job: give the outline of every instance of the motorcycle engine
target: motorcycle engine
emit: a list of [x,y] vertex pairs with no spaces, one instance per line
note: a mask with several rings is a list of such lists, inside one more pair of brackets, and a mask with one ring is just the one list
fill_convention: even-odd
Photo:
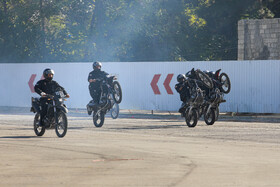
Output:
[[46,125],[48,125],[50,122],[48,118],[46,117],[43,119],[43,123]]

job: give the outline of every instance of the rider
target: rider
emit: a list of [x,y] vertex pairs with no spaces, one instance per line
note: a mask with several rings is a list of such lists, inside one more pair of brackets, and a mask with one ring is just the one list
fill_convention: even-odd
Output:
[[187,79],[185,75],[184,74],[180,74],[177,76],[177,80],[178,82],[175,86],[176,91],[180,94],[180,98],[183,103],[182,104],[179,110],[179,111],[183,116],[183,113],[186,107],[186,103],[189,98],[190,98],[189,87],[186,81],[187,81]]
[[92,66],[93,66],[93,71],[90,72],[88,76],[89,87],[89,91],[92,98],[92,100],[87,106],[88,113],[90,116],[91,112],[91,109],[90,111],[89,106],[91,107],[96,106],[99,104],[99,101],[101,93],[101,88],[100,86],[101,82],[96,79],[103,79],[109,74],[104,71],[101,71],[102,63],[97,61],[95,62],[94,62]]
[[48,68],[43,71],[43,77],[46,79],[40,80],[36,83],[36,84],[34,88],[35,92],[42,96],[40,99],[40,104],[42,108],[40,114],[40,125],[43,126],[43,122],[42,121],[44,117],[47,113],[47,105],[48,101],[46,97],[44,97],[48,95],[46,94],[54,95],[55,92],[57,88],[61,88],[64,94],[68,98],[70,97],[68,93],[66,92],[64,88],[59,85],[56,81],[52,80],[54,75],[54,70]]

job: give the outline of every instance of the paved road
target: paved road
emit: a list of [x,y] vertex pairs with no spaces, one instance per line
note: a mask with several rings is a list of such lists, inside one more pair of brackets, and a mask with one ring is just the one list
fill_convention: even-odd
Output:
[[107,116],[103,128],[97,128],[93,126],[91,118],[83,111],[72,111],[69,115],[69,128],[67,134],[64,138],[57,138],[54,130],[47,131],[43,137],[35,137],[32,125],[33,117],[32,113],[11,114],[4,112],[0,113],[0,186],[123,186],[204,186],[239,186],[279,186],[280,182],[280,122],[277,118],[272,120],[250,117],[245,118],[223,117],[212,126],[208,126],[201,120],[195,128],[189,128],[185,125],[184,120],[177,115],[160,113],[155,115],[147,113],[132,113],[125,111],[118,119],[114,120]]

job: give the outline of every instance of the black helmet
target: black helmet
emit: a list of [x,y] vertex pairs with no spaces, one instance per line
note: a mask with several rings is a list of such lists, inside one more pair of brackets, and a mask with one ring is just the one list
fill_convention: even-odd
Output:
[[180,82],[182,82],[186,80],[186,76],[183,74],[179,74],[177,77],[177,81]]
[[95,69],[99,66],[102,67],[102,63],[97,61],[93,63],[93,69]]
[[[47,79],[48,78],[48,74],[50,74],[54,75],[54,70],[53,70],[49,68],[48,68],[44,70],[43,73],[44,78]],[[50,81],[52,79],[51,77]]]

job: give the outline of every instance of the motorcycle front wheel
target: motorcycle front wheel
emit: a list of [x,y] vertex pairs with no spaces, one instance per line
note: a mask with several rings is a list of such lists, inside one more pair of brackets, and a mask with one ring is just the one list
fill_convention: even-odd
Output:
[[119,106],[116,102],[111,109],[110,111],[112,119],[117,119],[119,114]]
[[213,125],[216,120],[216,115],[214,107],[213,109],[212,107],[208,113],[205,112],[204,116],[204,120],[207,125]]
[[198,119],[198,113],[196,109],[194,107],[189,113],[189,111],[188,109],[185,116],[185,120],[188,127],[195,127],[197,125]]
[[114,92],[113,96],[116,103],[119,104],[122,100],[122,90],[120,85],[119,82],[115,81],[113,83],[113,88]]
[[96,128],[97,127],[102,127],[104,123],[105,116],[104,112],[103,112],[99,110],[99,111],[93,113],[93,122]]
[[42,136],[45,132],[45,127],[39,125],[40,121],[40,114],[38,113],[37,112],[34,118],[34,131],[37,136]]
[[55,131],[57,135],[57,136],[61,138],[65,136],[67,132],[68,122],[66,114],[63,112],[59,112],[58,115],[58,121],[55,127]]
[[222,85],[221,87],[221,91],[227,94],[228,93],[230,92],[231,88],[231,83],[229,78],[227,74],[225,73],[221,73],[219,77],[219,81],[220,81]]
[[202,81],[202,82],[207,88],[212,89],[213,87],[213,82],[209,76],[200,70],[198,70],[200,69],[196,70],[196,74],[199,80]]

